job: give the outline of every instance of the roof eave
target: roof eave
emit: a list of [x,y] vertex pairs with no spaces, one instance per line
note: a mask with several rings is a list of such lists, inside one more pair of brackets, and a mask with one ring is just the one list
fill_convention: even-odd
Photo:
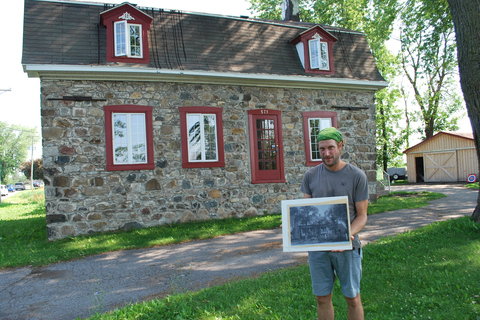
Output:
[[457,137],[458,138],[469,140],[474,140],[473,133],[471,138],[464,135],[455,132],[441,131],[432,136],[407,149],[402,152],[405,154],[406,154],[419,146],[431,141],[432,140],[443,134]]
[[322,89],[334,89],[372,91],[380,90],[388,86],[388,81],[375,81],[335,78],[263,74],[242,73],[228,72],[214,72],[190,70],[180,70],[132,67],[89,66],[37,64],[24,64],[23,67],[29,77],[56,80],[85,80],[108,81],[150,81],[191,83],[204,84],[237,85],[271,87],[299,88]]

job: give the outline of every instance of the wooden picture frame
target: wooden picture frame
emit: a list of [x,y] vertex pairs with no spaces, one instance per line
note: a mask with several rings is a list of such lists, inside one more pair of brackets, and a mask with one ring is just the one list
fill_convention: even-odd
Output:
[[352,246],[349,208],[347,196],[335,197],[309,198],[282,201],[282,220],[283,252],[313,251],[352,250]]

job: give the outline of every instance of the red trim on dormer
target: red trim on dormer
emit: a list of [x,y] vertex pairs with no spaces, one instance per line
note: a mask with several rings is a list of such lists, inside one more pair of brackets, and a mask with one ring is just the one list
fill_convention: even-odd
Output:
[[[291,41],[292,44],[295,45],[300,42],[303,44],[304,52],[304,58],[305,72],[308,73],[321,74],[325,74],[334,75],[334,68],[333,45],[337,40],[337,39],[327,31],[318,25],[304,32]],[[309,46],[308,41],[312,39],[315,34],[319,34],[322,39],[322,42],[327,42],[328,46],[329,64],[329,70],[325,70],[311,69],[310,67]]]
[[[119,6],[100,13],[101,22],[107,29],[107,61],[114,62],[139,63],[150,63],[149,55],[148,32],[150,28],[153,18],[128,3],[124,3]],[[142,58],[130,57],[121,57],[115,56],[114,39],[114,23],[125,19],[119,18],[127,12],[134,20],[128,20],[127,23],[132,23],[142,25],[142,50],[143,56]]]

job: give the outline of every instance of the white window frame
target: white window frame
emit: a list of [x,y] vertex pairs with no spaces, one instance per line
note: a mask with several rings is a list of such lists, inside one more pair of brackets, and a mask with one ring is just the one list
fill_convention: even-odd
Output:
[[[318,144],[317,140],[318,132],[325,128],[332,127],[332,118],[320,118],[312,117],[308,119],[309,144],[309,150],[312,163],[313,162],[318,162],[322,161],[318,148]],[[311,123],[312,119],[313,121],[318,120],[319,127],[317,128],[312,128]],[[318,158],[314,157],[314,155],[318,155]]]
[[328,47],[328,43],[321,40],[317,38],[316,39],[312,39],[308,41],[309,49],[310,69],[326,70],[330,70],[329,60]]
[[[188,156],[188,162],[194,163],[197,162],[219,162],[218,138],[217,131],[218,131],[217,124],[217,115],[212,113],[186,113],[187,132],[186,133],[188,138],[187,142]],[[208,152],[206,142],[205,135],[205,127],[204,118],[207,117],[214,117],[211,121],[215,126],[214,130],[215,148],[215,159],[207,159],[206,157]],[[199,145],[195,147],[195,150],[192,148],[191,141],[192,136],[190,131],[191,127],[191,122],[190,122],[193,117],[200,117],[200,129],[199,127],[200,138]],[[198,155],[200,155],[200,159],[196,159]]]
[[[116,57],[122,56],[132,58],[143,58],[143,49],[142,28],[142,24],[130,24],[125,20],[121,20],[123,21],[118,21],[114,23],[114,52]],[[138,27],[139,29],[139,38],[140,42],[139,46],[140,50],[140,54],[138,55],[132,54],[131,49],[130,40],[131,36],[130,29],[131,26]],[[121,34],[117,34],[121,25],[124,31],[123,36]],[[119,38],[123,40],[122,43],[118,43]]]
[[[147,126],[146,121],[146,113],[113,112],[112,115],[112,128],[113,164],[116,165],[131,165],[148,163],[147,140],[147,134],[146,130]],[[118,135],[115,134],[115,126],[116,116],[121,116],[119,115],[126,116],[126,121],[125,138],[121,142],[117,139]],[[127,161],[120,161],[116,154],[116,148],[122,145],[127,147]],[[141,125],[135,124],[132,120],[132,115],[139,115],[143,117],[143,122]],[[144,143],[142,148],[141,146],[140,152],[134,152],[134,144]],[[135,159],[135,155],[142,155],[143,153],[144,161],[139,161]],[[133,138],[137,135],[137,139]]]

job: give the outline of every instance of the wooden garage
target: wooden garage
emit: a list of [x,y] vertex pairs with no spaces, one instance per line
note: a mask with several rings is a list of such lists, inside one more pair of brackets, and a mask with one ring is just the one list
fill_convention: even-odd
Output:
[[478,160],[474,143],[473,133],[439,132],[430,138],[404,151],[407,157],[407,173],[409,182],[446,182],[467,181],[468,176],[474,174],[478,177]]

